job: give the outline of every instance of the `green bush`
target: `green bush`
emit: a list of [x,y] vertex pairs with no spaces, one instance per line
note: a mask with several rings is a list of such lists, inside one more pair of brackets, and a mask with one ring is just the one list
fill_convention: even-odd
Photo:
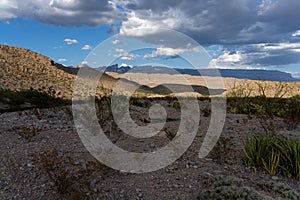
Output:
[[254,136],[250,138],[246,138],[245,142],[244,140],[244,145],[245,163],[246,161],[248,167],[257,167],[262,165],[263,164],[263,160],[267,158],[268,154],[271,150],[273,148],[274,142],[275,142],[273,137],[269,136],[266,137],[262,135],[258,136]]
[[177,109],[181,109],[181,106],[179,102],[177,101],[176,101],[172,103],[171,106],[173,108]]

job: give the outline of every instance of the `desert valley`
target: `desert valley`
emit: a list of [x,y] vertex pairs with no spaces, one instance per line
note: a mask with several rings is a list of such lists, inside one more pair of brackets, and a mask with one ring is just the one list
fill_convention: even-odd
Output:
[[[219,77],[185,74],[151,73],[146,71],[122,73],[108,69],[99,80],[95,100],[98,122],[107,138],[115,145],[130,152],[154,152],[165,146],[177,137],[183,111],[187,105],[180,104],[177,95],[181,98],[189,98],[189,94],[185,94],[186,82],[192,87],[200,109],[197,133],[191,145],[181,157],[167,167],[149,173],[128,173],[112,169],[95,159],[85,147],[74,124],[74,114],[72,108],[72,97],[74,90],[74,82],[80,69],[64,66],[43,55],[22,48],[0,45],[0,149],[1,153],[0,172],[0,199],[179,199],[300,199],[300,81],[292,78],[289,74],[278,74],[277,80],[265,80],[246,77],[230,77],[230,71],[223,71],[227,77]],[[145,138],[132,137],[124,133],[115,122],[110,106],[114,88],[119,84],[126,90],[130,88],[137,88],[133,95],[128,97],[130,117],[140,128],[156,122],[151,116],[149,109],[158,104],[166,110],[166,120],[162,128],[155,137]],[[199,159],[199,150],[208,130],[213,115],[211,102],[213,98],[226,98],[226,115],[221,135],[208,156]],[[168,85],[178,89],[178,94],[173,94]],[[220,88],[218,84],[214,85],[221,78],[224,87]],[[81,92],[88,99],[93,94]],[[266,72],[268,77],[277,72]],[[146,85],[144,80],[149,80]]]

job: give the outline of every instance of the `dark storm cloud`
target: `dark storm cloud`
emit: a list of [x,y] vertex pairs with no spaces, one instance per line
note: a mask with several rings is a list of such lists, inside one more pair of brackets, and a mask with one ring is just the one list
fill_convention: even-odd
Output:
[[[299,62],[300,53],[299,50],[282,48],[276,49],[264,48],[263,45],[279,46],[283,43],[288,44],[298,44],[300,41],[300,0],[228,0],[224,1],[210,0],[95,0],[4,0],[0,2],[0,20],[7,20],[17,17],[21,17],[35,19],[44,23],[66,26],[78,26],[85,25],[94,27],[101,26],[110,26],[121,22],[121,34],[138,38],[144,35],[148,35],[148,42],[154,42],[156,37],[159,35],[163,38],[163,33],[147,31],[140,31],[132,32],[131,30],[138,28],[149,28],[153,29],[166,28],[176,30],[184,33],[191,37],[202,45],[206,46],[213,45],[222,45],[228,52],[220,60],[230,60],[234,57],[230,56],[236,54],[241,58],[240,63],[250,65],[282,65]],[[183,48],[180,44],[166,46],[173,48]],[[150,38],[152,33],[153,39]],[[228,55],[230,59],[226,58]]]
[[65,26],[83,26],[83,25],[95,27],[97,26],[110,25],[117,23],[120,23],[121,20],[125,20],[124,13],[118,10],[113,2],[104,0],[98,1],[100,0],[25,0],[27,1],[20,0],[16,0],[6,1],[7,0],[0,2],[0,11],[5,14],[0,15],[0,20],[8,20],[12,18],[21,17],[32,19],[45,23],[50,24]]

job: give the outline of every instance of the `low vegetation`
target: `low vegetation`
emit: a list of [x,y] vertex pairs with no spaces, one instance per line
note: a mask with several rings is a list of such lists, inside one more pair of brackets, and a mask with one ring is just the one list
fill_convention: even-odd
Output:
[[50,150],[52,151],[46,151],[34,156],[34,162],[47,174],[50,179],[54,184],[56,188],[58,193],[66,196],[72,199],[90,199],[89,195],[90,193],[97,194],[97,192],[101,192],[101,189],[92,188],[91,181],[91,177],[97,172],[102,171],[105,167],[99,163],[93,161],[77,162],[71,157],[66,155],[62,152],[55,149]]
[[[254,117],[258,118],[261,126],[267,134],[274,134],[278,128],[274,122],[274,118],[277,117],[283,118],[288,130],[292,130],[296,129],[300,122],[300,95],[291,96],[287,97],[287,94],[292,93],[293,88],[285,83],[277,83],[272,87],[264,82],[256,82],[258,92],[254,96],[253,93],[254,89],[247,85],[243,87],[233,88],[228,94],[228,111],[235,114],[246,114],[250,117]],[[273,96],[267,96],[267,91],[271,91],[269,90],[273,90]]]
[[241,199],[239,200],[246,199],[253,199],[262,200],[264,199],[263,195],[262,195],[253,188],[243,186],[243,180],[230,176],[217,176],[215,177],[209,177],[203,182],[203,186],[201,190],[196,194],[196,199],[202,200],[203,199],[214,199],[225,200],[230,199],[234,200]]
[[23,138],[28,141],[30,141],[36,136],[40,133],[41,129],[37,128],[33,125],[29,127],[25,126],[16,128],[13,128],[13,129],[17,134]]
[[37,90],[31,89],[27,90],[11,91],[13,90],[4,89],[0,89],[0,101],[5,104],[8,105],[7,108],[0,108],[0,112],[13,111],[18,110],[22,110],[22,105],[27,104],[29,104],[29,107],[32,108],[36,107],[41,108],[46,108],[53,107],[61,105],[65,105],[70,103],[70,101],[55,97],[55,92],[51,87],[47,90],[44,89],[46,88],[41,88],[43,89]]
[[247,138],[244,142],[244,152],[245,156],[244,160],[247,167],[256,169],[261,168],[265,169],[269,174],[273,176],[277,174],[280,174],[293,177],[295,180],[300,181],[300,142],[289,139],[273,136],[265,136],[262,135],[258,136],[254,136]]
[[210,152],[209,157],[210,157],[215,160],[218,164],[231,163],[235,162],[237,158],[236,157],[233,147],[234,143],[232,138],[221,136],[214,147],[212,151]]

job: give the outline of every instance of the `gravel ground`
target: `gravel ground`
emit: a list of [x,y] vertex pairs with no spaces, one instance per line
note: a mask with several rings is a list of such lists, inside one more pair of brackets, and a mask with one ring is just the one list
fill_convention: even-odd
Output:
[[[226,143],[221,149],[215,151],[206,158],[200,159],[198,153],[209,125],[210,117],[205,117],[202,113],[197,135],[189,149],[175,162],[167,167],[154,172],[139,174],[124,173],[103,166],[93,158],[83,145],[74,126],[70,112],[70,107],[60,107],[47,109],[34,109],[0,114],[0,150],[1,154],[0,171],[0,199],[197,199],[212,199],[217,198],[213,194],[226,188],[248,196],[240,196],[245,198],[280,199],[299,199],[300,183],[280,175],[272,177],[267,174],[262,169],[258,169],[255,175],[252,169],[247,169],[243,164],[242,140],[248,135],[263,132],[258,120],[244,115],[227,114],[226,122],[221,136]],[[51,176],[54,170],[49,173],[37,158],[44,152],[52,152],[54,148],[63,156],[73,158],[71,164],[65,168],[71,167],[70,178],[73,179],[72,186],[60,192],[57,184]],[[170,140],[163,131],[151,139],[134,139],[122,134],[120,130],[109,132],[110,128],[107,124],[104,129],[111,141],[120,147],[132,151],[140,152],[147,151],[154,151],[167,144]],[[175,132],[180,122],[180,110],[169,106],[167,102],[160,101],[151,103],[160,103],[167,108],[169,121],[164,126]],[[131,106],[131,115],[135,122],[141,125],[147,123],[148,118],[148,109],[136,106]],[[278,134],[283,134],[288,137],[299,139],[300,127],[293,131],[287,131],[281,119],[275,119]],[[92,173],[84,172],[84,175],[80,176],[80,169],[87,169],[89,162],[96,163],[97,167],[93,168]],[[208,102],[202,101],[200,105],[202,109],[208,107]],[[89,184],[84,183],[82,176],[87,180]],[[282,193],[287,190],[289,195]],[[57,162],[64,163],[58,158]]]

